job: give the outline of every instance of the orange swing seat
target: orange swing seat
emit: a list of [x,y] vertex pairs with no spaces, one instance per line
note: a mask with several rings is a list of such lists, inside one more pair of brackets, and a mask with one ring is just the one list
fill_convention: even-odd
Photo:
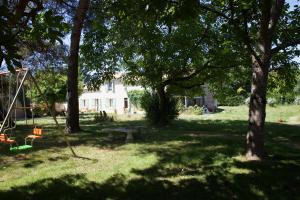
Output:
[[0,142],[3,143],[13,145],[14,144],[18,145],[16,141],[12,139],[11,139],[6,135],[8,134],[1,133],[0,136]]
[[27,145],[27,140],[30,139],[31,139],[31,146],[33,145],[33,141],[36,139],[40,139],[43,138],[43,132],[41,128],[34,128],[33,130],[33,134],[29,135],[25,138],[25,145]]

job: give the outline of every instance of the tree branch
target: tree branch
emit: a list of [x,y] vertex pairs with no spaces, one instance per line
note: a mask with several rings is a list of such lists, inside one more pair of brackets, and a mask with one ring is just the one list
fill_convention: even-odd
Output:
[[173,82],[173,85],[184,89],[191,89],[198,86],[202,86],[205,84],[203,82],[199,83],[196,83],[191,85],[185,86],[187,85],[183,85],[179,83],[175,82],[174,84]]
[[298,45],[300,44],[300,38],[298,38],[287,42],[285,42],[279,45],[271,50],[271,54],[275,54],[279,52],[280,50],[284,50],[286,48]]
[[267,39],[269,36],[269,24],[271,15],[272,1],[268,0],[263,0],[261,3],[261,13],[262,11],[260,22],[259,38],[263,38],[263,40],[267,40]]
[[75,9],[76,9],[76,6],[74,6],[68,3],[63,0],[59,0],[58,2],[63,4],[70,8]]
[[250,52],[260,64],[262,63],[258,55],[253,48],[251,44],[251,40],[248,32],[247,21],[247,17],[246,19],[245,13],[243,13],[244,19],[243,26],[244,30],[237,25],[236,20],[234,20],[234,5],[232,1],[229,2],[229,3],[231,14],[231,16],[229,17],[225,14],[211,7],[210,5],[201,3],[199,4],[200,8],[201,8],[214,13],[223,18],[228,20],[229,24],[230,24],[235,28],[233,29],[239,30],[245,33],[243,37],[243,41],[247,47],[247,48]]
[[[203,40],[209,35],[208,33],[210,26],[207,26],[204,31],[201,38],[200,39],[200,40],[196,42],[195,46],[191,47],[189,52],[184,59],[184,65],[188,66],[188,61],[191,56],[190,57],[191,52],[196,52],[198,47],[199,47],[201,43],[202,45]],[[183,75],[186,71],[185,67],[184,69],[182,69],[178,71],[176,71],[172,74],[169,74],[174,77],[175,76],[178,74],[182,74],[183,72]]]
[[11,23],[14,24],[22,17],[25,10],[29,2],[29,0],[20,0],[18,4],[15,7],[15,17],[11,19],[13,19]]
[[271,15],[269,23],[269,34],[273,35],[274,30],[277,24],[281,14],[284,4],[285,1],[283,0],[276,0],[276,2],[274,6],[272,6],[271,13]]
[[246,11],[244,11],[242,12],[243,18],[243,30],[244,28],[243,33],[244,31],[243,38],[244,42],[246,45],[251,54],[252,54],[260,65],[262,64],[262,62],[258,55],[255,51],[251,44],[251,40],[249,34],[247,22],[247,16]]
[[231,18],[226,15],[220,11],[213,8],[208,4],[199,3],[199,7],[206,10],[216,14],[219,16],[220,16],[230,21],[231,21]]
[[210,62],[209,60],[205,62],[202,67],[195,70],[195,71],[190,74],[186,76],[180,77],[173,77],[167,80],[163,81],[161,85],[164,86],[171,84],[175,82],[186,81],[191,79],[200,73],[201,71],[209,66],[209,62]]

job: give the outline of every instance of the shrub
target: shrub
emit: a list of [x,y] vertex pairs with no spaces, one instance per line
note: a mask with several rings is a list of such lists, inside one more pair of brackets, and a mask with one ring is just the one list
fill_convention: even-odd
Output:
[[203,108],[196,105],[192,107],[192,110],[193,114],[198,115],[202,115],[204,113],[204,109]]
[[180,112],[181,113],[185,111],[185,107],[183,103],[182,104],[182,100],[181,102],[179,98],[177,101],[177,102],[176,106],[179,113]]
[[47,109],[46,106],[45,106],[41,104],[39,105],[35,107],[34,107],[33,111],[34,117],[41,117],[45,115],[51,115]]
[[[156,125],[164,125],[168,124],[178,116],[177,100],[173,97],[167,96],[167,100],[165,109],[165,113],[160,113],[159,106],[159,98],[157,94],[153,93],[145,92],[141,99],[141,107],[145,110],[146,114],[146,118],[151,124]],[[166,124],[161,124],[159,123],[163,122]]]
[[185,114],[200,115],[204,114],[204,110],[203,108],[198,106],[199,105],[194,105],[196,106],[189,106],[184,112]]
[[145,92],[144,90],[131,90],[133,91],[128,91],[128,96],[130,101],[132,105],[136,107],[138,110],[141,106],[141,100]]
[[224,106],[234,106],[243,105],[245,100],[245,97],[241,95],[237,95],[235,96],[225,96],[221,98],[218,99],[218,104]]

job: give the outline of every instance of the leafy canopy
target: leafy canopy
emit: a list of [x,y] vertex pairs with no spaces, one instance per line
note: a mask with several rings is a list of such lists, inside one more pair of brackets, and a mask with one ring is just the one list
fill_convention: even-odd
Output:
[[188,89],[199,86],[210,79],[215,80],[219,76],[225,75],[226,69],[233,67],[238,60],[233,59],[233,54],[238,53],[233,48],[233,43],[226,41],[222,35],[220,35],[219,24],[215,22],[215,18],[205,12],[201,13],[195,9],[198,1],[177,1],[180,3],[174,3],[170,1],[148,1],[118,0],[113,3],[106,1],[96,1],[92,11],[92,18],[84,38],[82,50],[83,67],[83,71],[87,77],[86,81],[92,86],[96,86],[103,81],[103,79],[109,78],[113,75],[114,71],[120,69],[126,72],[125,80],[129,83],[134,84],[139,84],[146,87],[155,88],[170,86],[168,90],[178,91]]
[[23,0],[21,1],[4,1],[0,6],[0,25],[1,29],[0,36],[0,43],[1,47],[0,56],[0,63],[3,68],[4,62],[9,70],[13,71],[15,67],[20,67],[22,58],[20,51],[22,47],[31,47],[35,46],[37,50],[42,48],[44,43],[47,44],[54,44],[57,40],[62,43],[61,39],[68,29],[68,27],[64,20],[63,16],[56,14],[53,9],[48,7],[51,1],[29,0]]

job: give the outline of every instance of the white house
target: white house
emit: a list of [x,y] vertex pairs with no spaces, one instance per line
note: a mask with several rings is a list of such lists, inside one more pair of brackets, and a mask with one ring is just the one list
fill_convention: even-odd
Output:
[[[116,75],[114,80],[106,82],[105,84],[101,85],[99,90],[95,91],[90,91],[84,88],[83,94],[79,98],[79,108],[80,112],[95,112],[104,111],[108,113],[116,113],[118,114],[133,113],[137,111],[137,109],[131,105],[128,96],[128,91],[137,90],[143,90],[142,86],[126,86],[122,81],[121,75]],[[202,88],[205,94],[204,96],[191,98],[185,97],[182,100],[185,107],[196,105],[201,106],[206,106],[210,111],[214,111],[217,107],[217,103],[212,94],[209,90],[207,85],[203,85]]]
[[135,90],[140,90],[144,89],[140,86],[128,86],[124,85],[120,77],[116,77],[116,79],[109,81],[102,85],[101,85],[99,90],[95,91],[88,91],[86,88],[83,93],[79,98],[79,110],[82,112],[95,112],[104,111],[108,113],[113,113],[122,114],[134,112],[136,110],[132,106],[129,101],[128,95],[128,91]]
[[200,106],[205,106],[207,107],[209,111],[215,111],[217,107],[217,100],[215,99],[214,98],[212,93],[211,93],[207,84],[204,84],[202,87],[204,94],[203,96],[199,96],[191,98],[189,97],[184,97],[182,100],[183,105],[186,107],[197,105]]

